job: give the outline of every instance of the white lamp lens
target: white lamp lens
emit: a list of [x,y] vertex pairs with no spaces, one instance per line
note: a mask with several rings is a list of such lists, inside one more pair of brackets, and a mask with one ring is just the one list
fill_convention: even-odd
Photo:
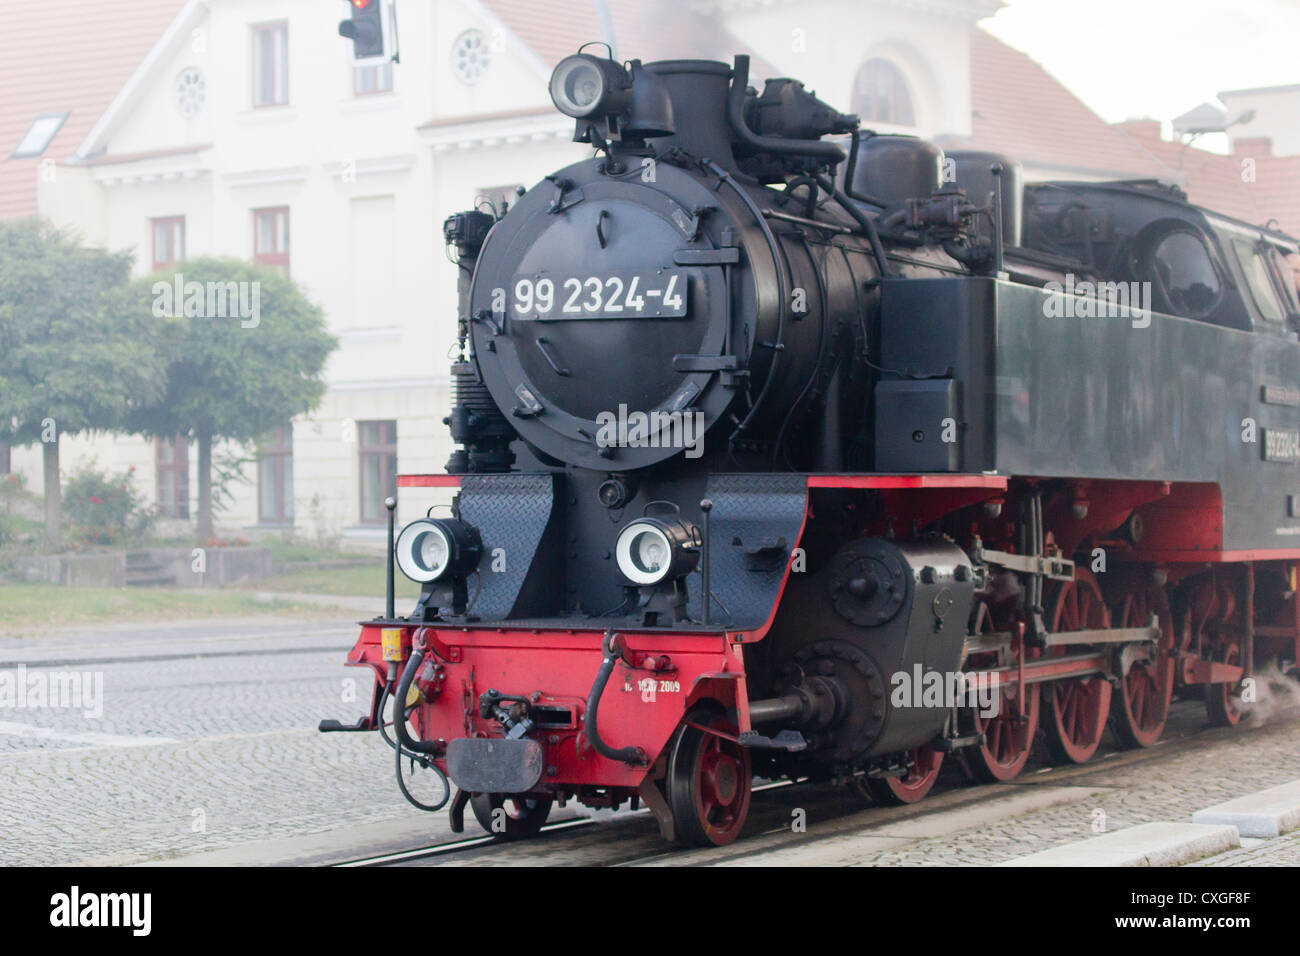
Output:
[[619,535],[616,545],[616,558],[620,570],[633,584],[644,585],[656,584],[666,576],[672,562],[672,546],[662,531],[651,524],[637,522],[627,526]]
[[411,580],[421,583],[437,580],[447,569],[451,558],[451,544],[445,532],[432,522],[422,520],[413,523],[404,528],[398,538],[395,548],[397,562],[400,569]]
[[557,106],[565,113],[576,118],[586,116],[595,109],[605,90],[605,80],[599,68],[584,57],[575,57],[568,62],[559,64],[552,79],[551,86],[552,96]]

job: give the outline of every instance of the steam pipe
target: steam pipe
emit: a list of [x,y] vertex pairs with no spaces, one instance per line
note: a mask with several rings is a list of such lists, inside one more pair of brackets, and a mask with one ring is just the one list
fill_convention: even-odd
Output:
[[[853,199],[883,209],[888,205],[873,196],[855,191],[853,183],[858,161],[859,147],[862,137],[860,130],[854,129],[850,134],[850,148],[844,178],[846,195]],[[875,136],[874,131],[868,131],[867,136]]]
[[835,198],[837,204],[857,222],[868,238],[882,278],[892,275],[889,269],[885,251],[880,239],[873,220],[864,213],[840,190],[836,188],[832,180],[824,175],[818,175],[817,180],[822,189]]
[[784,345],[785,320],[789,299],[786,283],[786,274],[790,267],[762,211],[742,186],[725,170],[712,160],[705,158],[700,162],[723,182],[728,184],[748,209],[762,232],[774,263],[777,281],[778,302],[776,339],[772,346],[773,354],[765,381],[744,419],[737,425],[728,441],[734,441],[736,436],[744,432],[762,405],[775,379]]
[[732,84],[729,92],[727,106],[727,118],[733,132],[742,143],[756,150],[769,153],[814,156],[821,158],[833,165],[845,160],[845,152],[834,144],[817,140],[786,139],[777,137],[760,136],[749,129],[744,116],[744,105],[749,79],[749,55],[740,54],[735,56]]

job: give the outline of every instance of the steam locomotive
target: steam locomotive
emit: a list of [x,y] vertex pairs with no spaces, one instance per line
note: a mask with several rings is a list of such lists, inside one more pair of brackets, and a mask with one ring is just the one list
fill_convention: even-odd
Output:
[[[1026,183],[1014,159],[861,130],[856,117],[837,112],[792,78],[749,87],[749,60],[622,63],[584,52],[563,59],[549,81],[556,106],[594,154],[522,192],[507,211],[481,208],[449,217],[444,233],[459,266],[459,354],[449,424],[457,448],[444,475],[402,476],[398,485],[458,488],[451,514],[390,525],[387,613],[365,624],[348,660],[375,677],[370,713],[353,727],[325,721],[321,730],[380,731],[397,754],[398,784],[418,806],[449,811],[459,832],[467,807],[488,831],[510,839],[537,833],[553,804],[649,807],[667,838],[686,844],[728,844],[745,825],[754,777],[831,780],[885,804],[920,800],[946,759],[981,780],[1005,782],[1022,770],[1040,736],[1057,761],[1087,761],[1109,725],[1123,747],[1155,744],[1175,695],[1203,697],[1210,721],[1235,724],[1247,706],[1252,679],[1267,666],[1291,672],[1300,646],[1300,303],[1282,262],[1298,245],[1279,231],[1243,223],[1187,203],[1181,190],[1155,181]],[[432,807],[409,795],[402,762],[419,764],[457,785]],[[422,586],[418,604],[403,617],[394,612],[394,563]]]

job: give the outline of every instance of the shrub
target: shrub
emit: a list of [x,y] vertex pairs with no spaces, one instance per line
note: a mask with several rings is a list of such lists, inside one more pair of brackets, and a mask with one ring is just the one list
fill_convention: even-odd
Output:
[[153,526],[155,515],[135,486],[130,472],[114,475],[99,471],[93,464],[82,468],[66,481],[63,490],[63,503],[68,522],[68,538],[75,544],[115,545],[135,542],[147,535]]

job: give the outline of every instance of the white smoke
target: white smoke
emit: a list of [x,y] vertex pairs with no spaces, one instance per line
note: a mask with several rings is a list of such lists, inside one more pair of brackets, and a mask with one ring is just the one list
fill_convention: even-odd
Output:
[[1237,698],[1237,702],[1246,712],[1246,721],[1249,726],[1261,726],[1278,720],[1293,719],[1300,715],[1300,682],[1280,671],[1276,663],[1270,663],[1267,667],[1260,669],[1254,676],[1255,702],[1243,702]]

